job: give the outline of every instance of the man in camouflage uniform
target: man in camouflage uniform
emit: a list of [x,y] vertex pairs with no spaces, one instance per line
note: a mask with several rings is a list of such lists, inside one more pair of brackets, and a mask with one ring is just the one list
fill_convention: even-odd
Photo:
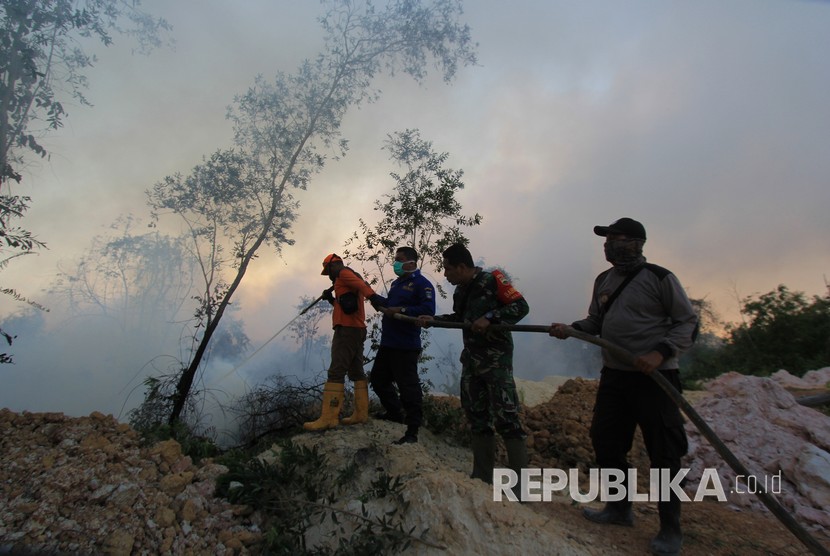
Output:
[[526,436],[519,418],[519,402],[512,368],[513,348],[512,334],[506,330],[488,329],[491,323],[515,324],[529,312],[528,304],[521,294],[513,288],[503,273],[497,270],[489,272],[475,266],[469,250],[461,244],[454,244],[443,252],[444,276],[456,287],[453,297],[453,313],[432,317],[420,316],[421,324],[428,327],[431,320],[470,323],[470,327],[463,330],[463,349],[460,359],[462,365],[461,388],[461,403],[471,427],[473,456],[473,470],[471,476],[492,484],[495,459],[495,443],[494,430],[502,436],[507,450],[509,467],[520,475],[527,463]]

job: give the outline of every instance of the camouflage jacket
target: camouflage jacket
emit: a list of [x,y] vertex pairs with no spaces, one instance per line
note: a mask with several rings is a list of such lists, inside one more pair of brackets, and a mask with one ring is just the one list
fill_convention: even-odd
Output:
[[[457,286],[453,295],[453,313],[436,316],[435,321],[472,322],[492,311],[491,323],[515,324],[528,314],[529,306],[525,299],[509,282],[504,274],[497,270],[490,272],[476,268],[477,272],[469,284]],[[501,354],[512,354],[513,344],[511,331],[503,330],[487,330],[485,334],[475,333],[468,329],[463,329],[464,350],[469,352],[468,356],[480,357],[486,355],[498,358]]]

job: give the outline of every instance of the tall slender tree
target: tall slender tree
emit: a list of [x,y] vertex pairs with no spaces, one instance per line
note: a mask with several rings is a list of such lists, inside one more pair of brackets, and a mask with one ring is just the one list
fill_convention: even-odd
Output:
[[[169,422],[178,421],[211,337],[252,262],[264,244],[278,251],[293,242],[287,235],[295,216],[297,190],[306,190],[313,175],[323,168],[329,154],[344,156],[348,147],[339,129],[346,110],[379,97],[380,91],[372,85],[375,77],[384,70],[390,73],[401,70],[420,82],[427,76],[427,62],[433,59],[446,81],[452,80],[459,66],[475,63],[475,54],[468,27],[459,23],[462,12],[460,0],[393,0],[378,8],[368,0],[326,0],[326,12],[320,19],[325,36],[324,49],[316,59],[303,62],[294,74],[278,73],[271,82],[259,76],[247,92],[236,98],[227,115],[233,123],[235,148],[213,155],[187,178],[178,175],[164,180],[149,192],[151,206],[159,214],[168,210],[183,218],[190,225],[194,241],[214,245],[214,249],[204,252],[205,291],[201,301],[204,332],[190,362],[182,369]],[[233,264],[233,272],[225,286],[221,272],[226,263]],[[226,259],[216,256],[219,248],[231,249]]]
[[450,153],[434,151],[431,142],[421,138],[419,130],[407,130],[388,135],[384,148],[389,151],[391,159],[403,169],[401,173],[389,173],[395,182],[392,193],[385,196],[385,200],[376,200],[374,210],[382,214],[377,223],[371,225],[362,219],[359,220],[359,228],[346,243],[345,257],[362,262],[367,275],[385,284],[383,271],[391,265],[397,247],[404,245],[413,247],[421,254],[420,268],[426,264],[440,271],[443,250],[454,242],[468,243],[462,229],[480,224],[483,218],[477,213],[470,216],[463,216],[461,204],[455,195],[465,187],[462,180],[463,171],[444,167]]
[[[346,258],[360,263],[364,277],[372,284],[388,284],[384,271],[391,267],[397,247],[410,245],[420,253],[419,268],[427,266],[437,271],[441,271],[443,250],[453,243],[468,243],[462,230],[481,224],[482,216],[478,214],[464,215],[457,194],[464,189],[463,170],[454,170],[445,166],[450,154],[446,152],[438,153],[433,148],[432,142],[422,139],[418,130],[408,129],[388,135],[383,147],[389,152],[389,157],[402,171],[389,173],[395,183],[391,193],[376,201],[374,210],[380,213],[380,219],[372,226],[361,217],[358,228],[346,242],[344,252]],[[367,359],[372,359],[372,353],[379,348],[381,329],[379,312],[367,318],[369,340]],[[422,329],[424,348],[420,362],[425,363],[433,358],[426,352],[430,334],[429,329]],[[441,296],[448,295],[439,282],[434,285]]]

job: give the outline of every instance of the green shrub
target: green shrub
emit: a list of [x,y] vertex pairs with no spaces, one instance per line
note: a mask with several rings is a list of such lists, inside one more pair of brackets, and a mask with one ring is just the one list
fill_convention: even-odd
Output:
[[779,285],[776,289],[763,295],[747,297],[743,301],[742,313],[747,319],[740,324],[730,324],[726,326],[727,336],[722,340],[704,334],[684,359],[683,370],[684,385],[693,387],[696,383],[730,371],[766,377],[782,368],[796,376],[802,376],[806,371],[820,368],[830,365],[830,295],[808,297],[802,292],[793,292],[783,285]]

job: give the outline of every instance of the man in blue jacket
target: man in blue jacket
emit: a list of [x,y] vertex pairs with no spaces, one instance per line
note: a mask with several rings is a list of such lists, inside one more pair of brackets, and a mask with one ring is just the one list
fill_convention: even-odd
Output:
[[418,371],[418,361],[422,348],[420,327],[394,318],[397,313],[413,317],[435,314],[435,301],[433,284],[418,271],[418,252],[412,247],[399,247],[396,252],[393,268],[397,278],[391,284],[385,306],[378,309],[383,313],[381,343],[370,376],[370,382],[385,411],[379,418],[407,424],[405,435],[395,444],[417,443],[419,428],[422,422],[422,391]]

